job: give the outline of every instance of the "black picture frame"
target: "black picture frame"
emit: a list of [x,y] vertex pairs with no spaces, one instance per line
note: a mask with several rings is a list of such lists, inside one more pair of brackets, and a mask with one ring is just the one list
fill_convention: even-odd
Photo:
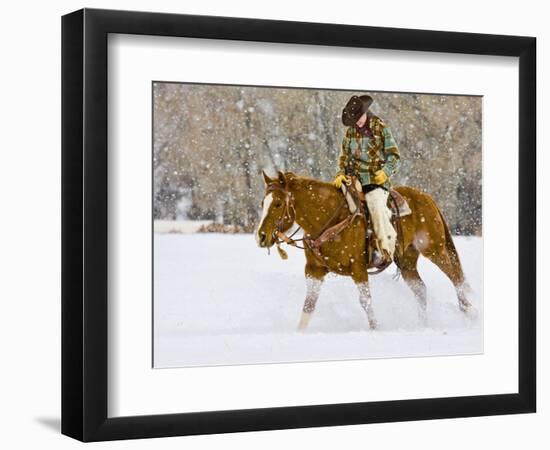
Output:
[[[83,441],[91,441],[341,425],[535,412],[536,406],[536,53],[536,38],[526,37],[401,29],[237,18],[83,9],[62,17],[62,433]],[[107,365],[107,270],[108,266],[107,229],[107,36],[111,33],[351,47],[490,55],[519,56],[519,237],[519,288],[518,293],[519,379],[518,392],[505,394],[286,407],[108,418],[107,413],[108,386]]]

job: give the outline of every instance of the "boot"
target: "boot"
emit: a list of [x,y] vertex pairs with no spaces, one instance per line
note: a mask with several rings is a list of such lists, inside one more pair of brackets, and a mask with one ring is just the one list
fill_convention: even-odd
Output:
[[372,255],[372,264],[376,267],[380,267],[385,264],[386,261],[383,255],[378,249],[374,249]]

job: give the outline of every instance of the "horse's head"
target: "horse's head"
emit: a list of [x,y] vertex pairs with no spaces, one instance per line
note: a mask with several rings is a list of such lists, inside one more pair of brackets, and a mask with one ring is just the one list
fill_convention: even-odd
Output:
[[292,195],[289,189],[289,181],[288,176],[279,171],[278,176],[272,179],[262,171],[266,192],[262,202],[262,213],[256,234],[256,239],[259,246],[268,248],[273,246],[278,232],[284,233],[292,226],[295,220],[295,213],[292,204]]

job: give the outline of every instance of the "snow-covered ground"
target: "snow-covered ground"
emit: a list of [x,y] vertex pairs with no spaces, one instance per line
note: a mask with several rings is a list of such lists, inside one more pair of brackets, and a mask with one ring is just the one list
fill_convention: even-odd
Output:
[[198,231],[201,226],[210,224],[213,222],[210,220],[154,220],[154,232],[159,234],[172,233],[194,233]]
[[482,285],[482,238],[456,237],[455,241],[472,291],[468,297],[477,310],[477,317],[467,317],[459,310],[452,285],[437,267],[422,257],[419,262],[419,271],[428,288],[428,326],[421,325],[415,299],[403,280],[393,281],[394,265],[378,276],[371,277],[371,288],[378,329],[370,332],[364,312],[359,305],[357,289],[349,277],[329,275],[323,285],[317,307],[306,332],[296,331],[305,295],[304,256],[301,250],[285,247],[289,254],[289,260],[282,261],[274,248],[269,256],[266,250],[257,247],[253,235],[207,234],[156,234],[154,238],[154,366],[159,368],[192,366],[333,360],[390,357],[470,354],[483,352]]

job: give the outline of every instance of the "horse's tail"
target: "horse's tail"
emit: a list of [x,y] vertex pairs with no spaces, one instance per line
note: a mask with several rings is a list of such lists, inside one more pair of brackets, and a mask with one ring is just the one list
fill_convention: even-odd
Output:
[[438,206],[434,200],[434,204],[439,214],[441,220],[443,224],[445,235],[445,247],[454,267],[456,267],[462,279],[462,283],[465,289],[470,289],[468,283],[466,282],[460,259],[451,234],[446,220],[443,214]]

